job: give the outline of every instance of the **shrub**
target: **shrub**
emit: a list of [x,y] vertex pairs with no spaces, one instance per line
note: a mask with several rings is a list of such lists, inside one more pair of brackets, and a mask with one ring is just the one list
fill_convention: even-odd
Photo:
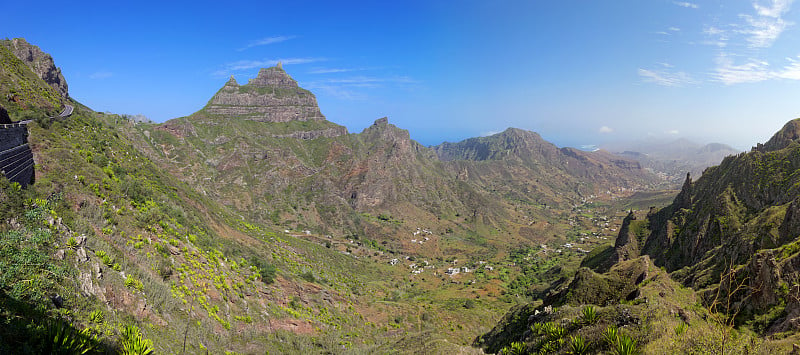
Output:
[[164,280],[168,279],[173,273],[172,266],[169,261],[165,260],[162,259],[158,264],[156,272],[157,271],[160,277]]
[[277,271],[276,267],[262,260],[255,257],[252,257],[250,260],[251,264],[257,268],[261,281],[266,284],[272,284],[276,275]]
[[124,283],[126,287],[135,289],[140,291],[143,290],[143,285],[141,281],[134,277],[135,276],[128,274]]
[[312,271],[309,270],[309,271],[302,273],[300,276],[302,279],[308,282],[312,282],[312,283],[317,281]]
[[467,299],[464,303],[464,308],[468,309],[472,309],[475,308],[476,304],[474,300],[470,299]]
[[77,240],[73,237],[69,237],[67,241],[67,247],[71,248],[72,249],[76,249],[78,248],[78,244]]

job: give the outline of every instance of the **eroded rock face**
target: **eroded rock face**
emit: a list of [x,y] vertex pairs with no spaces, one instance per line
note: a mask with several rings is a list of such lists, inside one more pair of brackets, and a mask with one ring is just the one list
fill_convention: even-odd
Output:
[[293,138],[297,139],[308,140],[320,138],[331,138],[340,136],[348,134],[346,127],[336,127],[328,129],[309,131],[302,131],[294,132],[286,134],[276,134],[272,137],[279,138]]
[[280,66],[261,69],[257,77],[251,80],[245,85],[239,85],[233,77],[225,84],[209,102],[206,108],[206,113],[228,116],[240,116],[257,121],[270,122],[311,121],[320,121],[325,120],[317,104],[315,96],[310,92],[299,87],[296,81],[289,76]]
[[44,52],[37,46],[30,44],[22,37],[11,40],[9,48],[15,56],[21,60],[36,74],[49,85],[55,89],[64,99],[68,98],[68,86],[66,81],[61,72],[61,69],[55,66],[53,59],[50,55]]

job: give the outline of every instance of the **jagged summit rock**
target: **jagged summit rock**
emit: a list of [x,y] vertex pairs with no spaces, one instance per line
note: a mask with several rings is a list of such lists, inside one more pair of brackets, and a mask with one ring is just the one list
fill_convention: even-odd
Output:
[[29,43],[23,38],[16,38],[6,42],[7,46],[12,53],[21,60],[38,76],[57,91],[64,99],[68,98],[68,86],[66,81],[61,72],[61,69],[55,66],[53,59],[50,55],[44,52],[37,46]]
[[234,76],[232,74],[230,78],[226,83],[225,86],[229,86],[238,87],[239,85]]
[[249,80],[248,85],[259,87],[293,88],[297,88],[299,87],[298,83],[283,70],[281,66],[276,66],[269,68],[261,68],[257,76],[257,77]]
[[256,121],[267,122],[314,121],[321,121],[325,120],[317,104],[316,98],[311,92],[300,87],[280,66],[261,69],[256,78],[250,79],[246,85],[239,85],[233,77],[212,97],[205,108],[205,113],[229,117],[240,117]]
[[782,149],[794,142],[798,141],[800,138],[800,118],[787,122],[782,129],[777,132],[770,140],[763,145],[759,145],[758,150],[765,151],[774,151]]

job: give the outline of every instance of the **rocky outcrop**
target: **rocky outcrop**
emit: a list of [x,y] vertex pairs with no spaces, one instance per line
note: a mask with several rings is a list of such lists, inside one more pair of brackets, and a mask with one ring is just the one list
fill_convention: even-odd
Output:
[[37,46],[30,44],[23,38],[16,38],[7,43],[8,47],[14,55],[24,62],[33,72],[54,89],[65,99],[69,97],[67,83],[61,72],[61,69],[55,66],[53,59],[50,55],[44,52]]
[[[632,210],[624,219],[621,226],[620,231],[616,240],[614,248],[614,256],[613,258],[615,263],[633,259],[639,257],[639,241],[635,232],[637,219],[635,214]],[[632,228],[631,224],[634,224],[634,228]]]
[[796,142],[800,137],[800,119],[795,119],[785,124],[783,128],[779,131],[768,141],[764,144],[757,147],[757,150],[764,152],[778,150],[786,147],[793,142]]
[[256,78],[252,79],[245,85],[239,85],[233,77],[212,97],[205,109],[206,113],[231,117],[241,117],[255,121],[270,122],[313,121],[322,121],[326,119],[320,111],[315,96],[310,92],[299,87],[296,81],[292,78],[279,66],[261,69]]
[[272,136],[275,138],[292,138],[297,139],[308,140],[320,138],[332,138],[348,134],[346,127],[341,126],[320,130],[306,131],[302,131],[294,132],[286,134],[273,134]]
[[687,173],[685,181],[680,192],[676,197],[673,204],[677,209],[687,209],[691,208],[692,204],[692,181],[690,173]]

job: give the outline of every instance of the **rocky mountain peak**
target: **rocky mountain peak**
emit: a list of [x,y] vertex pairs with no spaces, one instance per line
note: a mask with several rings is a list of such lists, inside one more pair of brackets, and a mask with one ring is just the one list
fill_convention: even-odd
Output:
[[311,92],[300,87],[297,82],[279,66],[261,69],[255,79],[250,79],[246,85],[239,85],[233,77],[212,97],[205,108],[206,113],[231,118],[238,117],[255,121],[268,122],[313,121],[324,121],[325,119],[319,108],[315,97]]
[[279,62],[279,65],[274,67],[260,69],[257,77],[249,80],[248,85],[259,87],[291,88],[297,88],[299,87],[298,83],[283,70]]
[[230,78],[227,83],[226,81],[225,87],[226,86],[231,86],[238,87],[239,85],[237,81],[236,80],[232,74]]
[[13,54],[21,60],[38,76],[60,94],[62,98],[68,98],[68,88],[67,83],[61,72],[61,69],[55,66],[53,59],[50,55],[42,51],[38,46],[30,44],[23,38],[16,38],[6,43],[9,49]]
[[795,119],[785,124],[783,128],[776,133],[768,142],[763,145],[760,145],[756,148],[761,151],[773,151],[783,149],[800,138],[800,117],[799,119]]

